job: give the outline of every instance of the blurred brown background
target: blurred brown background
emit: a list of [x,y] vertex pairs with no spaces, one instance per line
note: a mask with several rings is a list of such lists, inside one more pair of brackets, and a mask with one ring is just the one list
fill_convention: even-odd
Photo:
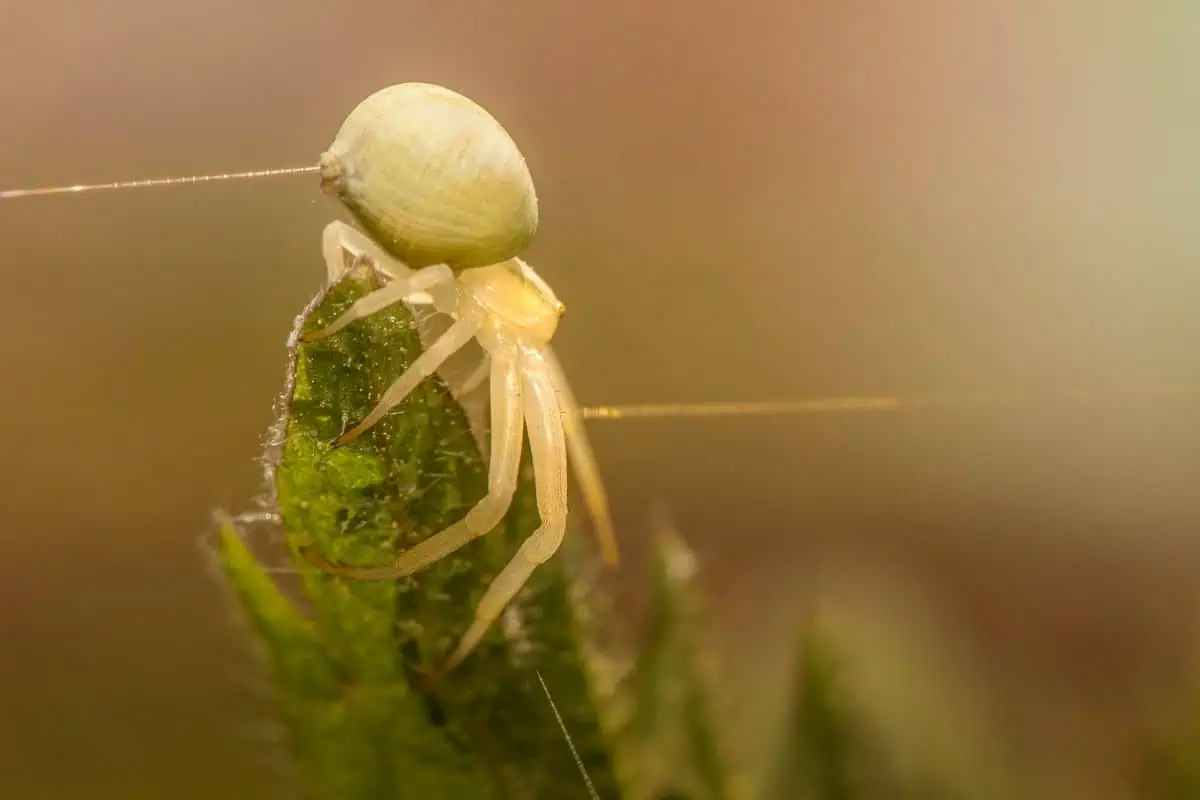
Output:
[[[0,5],[0,189],[312,164],[357,101],[389,83],[423,79],[461,90],[491,110],[522,144],[539,186],[543,227],[529,257],[569,306],[557,345],[583,403],[772,399],[837,395],[1010,390],[1200,382],[1200,138],[1200,9],[1194,3],[1002,2],[849,3],[836,0],[384,3],[87,1]],[[757,759],[800,623],[819,605],[858,645],[862,684],[880,706],[932,696],[904,739],[1034,776],[1019,796],[1130,797],[1139,762],[1133,737],[1152,715],[1175,709],[1198,642],[1200,429],[1195,396],[970,409],[747,419],[597,422],[592,429],[631,564],[623,577],[637,597],[653,507],[665,505],[700,557],[726,671],[727,713],[744,760]],[[196,547],[214,507],[242,509],[259,487],[255,457],[283,376],[285,333],[323,277],[317,237],[339,209],[306,177],[0,202],[0,382],[0,642],[0,797],[271,797],[272,776],[256,670]],[[958,717],[973,714],[986,734],[975,744]],[[933,684],[914,690],[906,668]]]

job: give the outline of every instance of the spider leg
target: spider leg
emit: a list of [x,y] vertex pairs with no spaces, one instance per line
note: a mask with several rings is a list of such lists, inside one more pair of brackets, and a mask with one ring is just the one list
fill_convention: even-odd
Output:
[[322,238],[322,250],[330,284],[341,279],[347,271],[345,254],[352,254],[355,264],[366,262],[391,279],[386,285],[362,297],[334,321],[323,329],[302,334],[300,342],[310,343],[332,336],[353,322],[375,313],[401,300],[430,301],[427,290],[444,283],[454,281],[454,274],[446,264],[434,265],[414,272],[389,255],[368,238],[344,223],[335,221],[326,226]]
[[328,281],[331,285],[341,278],[347,270],[345,254],[349,254],[356,259],[364,258],[370,261],[390,279],[412,274],[413,271],[386,251],[363,233],[342,221],[333,221],[326,225],[322,235],[322,252],[326,264]]
[[411,363],[406,371],[388,388],[372,411],[360,422],[335,440],[332,446],[337,447],[352,440],[380,421],[389,411],[405,399],[423,379],[433,374],[443,362],[473,338],[482,326],[482,320],[472,314],[457,321],[436,341],[415,360]]
[[336,283],[350,270],[346,258],[347,253],[351,254],[355,261],[366,254],[354,247],[350,236],[346,231],[353,231],[347,224],[339,222],[331,222],[324,228],[322,236],[322,252],[327,271],[327,284],[331,285]]
[[601,555],[606,565],[615,566],[619,563],[619,551],[606,493],[594,453],[587,435],[579,408],[561,365],[550,346],[545,346],[543,352],[548,372],[562,402],[564,430],[572,467],[579,482],[582,495],[591,517],[601,549]]
[[524,430],[520,373],[515,349],[507,348],[492,359],[492,406],[494,413],[492,428],[492,457],[489,469],[489,489],[487,495],[474,506],[461,521],[427,538],[400,554],[394,565],[383,567],[340,567],[309,557],[320,568],[347,578],[362,580],[388,580],[410,575],[447,556],[472,540],[493,530],[507,512],[517,483]]
[[451,387],[452,394],[456,400],[460,400],[468,396],[477,389],[487,378],[490,373],[490,357],[486,350],[483,357],[475,368],[460,382],[456,385]]
[[459,664],[476,646],[489,628],[528,580],[536,567],[550,558],[557,550],[565,534],[568,508],[567,483],[567,453],[562,422],[562,410],[551,374],[540,352],[526,350],[523,381],[525,414],[535,474],[536,497],[542,525],[525,540],[516,554],[489,586],[476,608],[475,619],[442,669],[449,670]]
[[378,312],[397,302],[408,299],[413,295],[422,295],[430,288],[438,284],[454,280],[453,272],[445,265],[435,265],[403,277],[396,278],[381,288],[366,294],[350,306],[344,313],[323,329],[307,332],[301,336],[301,342],[310,343],[324,339],[338,332],[353,322]]

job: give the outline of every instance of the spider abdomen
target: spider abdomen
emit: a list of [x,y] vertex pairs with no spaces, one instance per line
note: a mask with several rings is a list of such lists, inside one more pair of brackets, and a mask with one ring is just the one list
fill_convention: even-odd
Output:
[[377,242],[412,269],[444,262],[457,270],[499,263],[520,254],[530,242],[538,224],[537,200],[531,175],[519,149],[501,125],[485,110],[467,98],[441,86],[407,82],[382,89],[359,104],[346,119],[328,151],[321,156],[322,186],[346,205]]

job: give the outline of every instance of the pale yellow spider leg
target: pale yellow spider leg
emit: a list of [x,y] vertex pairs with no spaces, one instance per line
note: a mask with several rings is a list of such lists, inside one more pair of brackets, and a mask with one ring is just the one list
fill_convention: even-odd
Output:
[[367,294],[354,303],[332,323],[320,330],[308,332],[302,335],[301,341],[307,343],[315,342],[333,335],[352,323],[358,320],[376,313],[393,304],[407,299],[413,294],[422,294],[435,285],[454,280],[454,274],[447,265],[434,265],[407,276],[396,278],[381,288]]
[[348,252],[357,259],[361,255],[366,255],[355,247],[347,231],[353,232],[353,229],[344,223],[335,221],[328,224],[325,228],[322,235],[322,252],[327,270],[327,283],[331,285],[339,281],[348,270],[345,256]]
[[541,524],[525,541],[516,554],[489,586],[476,608],[474,621],[442,669],[449,670],[455,667],[471,652],[530,577],[536,567],[550,558],[557,550],[565,534],[568,509],[567,480],[567,454],[562,423],[562,411],[552,377],[540,353],[525,351],[523,371],[524,404],[535,477],[536,495]]
[[521,382],[515,351],[508,349],[492,359],[492,457],[489,469],[489,492],[459,522],[427,538],[399,555],[394,565],[383,567],[341,567],[318,562],[321,568],[344,577],[361,580],[382,580],[399,578],[412,574],[449,555],[472,540],[491,531],[501,522],[509,507],[517,484],[524,431]]
[[457,401],[470,395],[486,380],[490,372],[490,358],[486,351],[478,364],[462,381],[451,387],[452,393]]
[[352,257],[369,259],[377,269],[389,278],[394,278],[412,274],[412,270],[389,254],[367,236],[346,223],[341,221],[333,221],[326,225],[322,235],[322,252],[326,263],[328,282],[332,284],[339,280],[346,271],[345,254],[349,253]]
[[361,298],[329,325],[322,329],[302,334],[300,341],[310,343],[332,336],[350,324],[402,300],[428,302],[432,299],[425,293],[431,288],[454,280],[454,274],[446,264],[434,265],[414,272],[393,258],[363,235],[344,223],[335,221],[326,226],[322,236],[322,250],[330,284],[339,280],[347,271],[345,254],[350,253],[356,260],[368,259],[376,269],[391,278],[387,285]]
[[606,492],[594,453],[587,435],[579,408],[561,365],[550,346],[546,346],[543,351],[548,371],[562,401],[564,431],[570,454],[571,466],[578,480],[585,504],[592,519],[604,563],[615,567],[619,562],[619,550]]
[[332,446],[336,447],[351,441],[377,423],[393,408],[405,399],[422,380],[433,374],[444,361],[470,341],[480,329],[483,320],[471,314],[457,321],[436,341],[412,363],[406,371],[388,388],[372,411],[360,422],[335,440]]

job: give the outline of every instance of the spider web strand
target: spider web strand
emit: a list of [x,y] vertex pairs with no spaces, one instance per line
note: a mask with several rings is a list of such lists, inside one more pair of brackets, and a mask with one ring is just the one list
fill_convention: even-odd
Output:
[[831,413],[880,412],[952,407],[985,407],[1042,404],[1053,402],[1093,403],[1125,398],[1200,397],[1200,386],[1170,385],[1156,385],[1110,389],[1074,389],[1038,392],[1012,392],[916,395],[910,396],[854,396],[775,401],[671,403],[587,406],[579,410],[585,420],[638,419],[695,417],[699,418]]
[[107,183],[11,189],[0,191],[0,200],[5,200],[47,195],[72,194],[105,190],[115,190],[186,185],[210,182],[310,174],[319,171],[319,165],[268,169],[227,173],[123,181]]

